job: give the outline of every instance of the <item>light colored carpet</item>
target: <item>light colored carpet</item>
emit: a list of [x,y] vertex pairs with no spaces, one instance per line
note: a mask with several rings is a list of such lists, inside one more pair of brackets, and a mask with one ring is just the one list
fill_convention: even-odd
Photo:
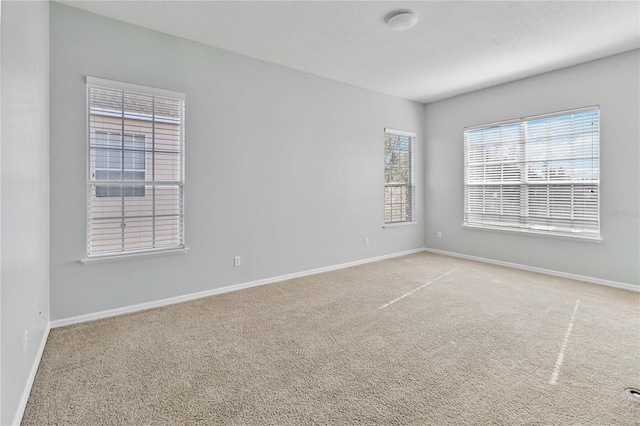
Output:
[[[51,330],[23,420],[24,425],[175,424],[386,424],[390,425],[435,424],[640,424],[640,403],[626,396],[625,387],[640,387],[640,294],[433,254],[422,253],[202,299],[187,303]],[[556,384],[549,383],[556,370]]]

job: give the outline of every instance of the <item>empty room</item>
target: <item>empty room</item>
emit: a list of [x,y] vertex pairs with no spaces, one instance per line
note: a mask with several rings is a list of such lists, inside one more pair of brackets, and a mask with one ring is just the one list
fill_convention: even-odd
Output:
[[4,1],[0,2],[0,425],[217,425],[389,424],[394,425],[493,424],[640,425],[640,1]]

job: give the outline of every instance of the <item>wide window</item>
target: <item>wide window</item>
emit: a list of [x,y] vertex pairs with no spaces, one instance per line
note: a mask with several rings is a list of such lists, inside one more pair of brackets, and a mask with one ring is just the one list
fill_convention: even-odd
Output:
[[88,111],[88,172],[87,251],[89,257],[156,251],[184,248],[184,94],[87,77]]
[[586,238],[600,240],[599,213],[599,110],[596,106],[581,109],[467,128],[464,133],[464,193],[465,201],[464,226]]
[[415,133],[389,129],[385,129],[385,187],[384,210],[384,224],[410,222],[414,220],[414,192],[415,194],[413,171],[413,156]]

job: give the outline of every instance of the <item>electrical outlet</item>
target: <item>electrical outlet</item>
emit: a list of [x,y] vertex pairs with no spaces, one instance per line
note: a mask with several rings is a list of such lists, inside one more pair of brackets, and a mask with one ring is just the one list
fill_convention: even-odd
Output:
[[234,259],[234,266],[237,267],[241,265],[241,257],[239,256],[235,256]]
[[369,246],[369,238],[365,238],[365,246]]
[[27,352],[28,342],[28,330],[26,330],[24,336],[24,347],[23,351],[26,353]]
[[442,238],[442,234],[439,230],[437,233],[437,237],[438,239]]

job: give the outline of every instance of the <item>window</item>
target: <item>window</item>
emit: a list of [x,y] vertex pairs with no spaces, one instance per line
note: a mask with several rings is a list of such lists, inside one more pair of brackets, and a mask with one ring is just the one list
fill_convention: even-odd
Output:
[[467,128],[464,133],[464,193],[465,201],[464,226],[577,237],[600,240],[599,213],[599,107],[591,107],[581,109]]
[[414,217],[413,211],[414,199],[413,156],[415,133],[411,133],[397,130],[385,129],[385,184],[384,219],[385,224],[408,222],[413,221]]
[[[139,181],[145,181],[145,171],[146,167],[145,154],[145,134],[125,134],[124,147],[121,138],[121,132],[96,131],[94,136],[95,146],[95,173],[93,177],[97,180],[106,180],[118,182],[124,178]],[[96,197],[119,197],[123,194],[120,186],[106,185],[96,185]],[[130,191],[125,191],[125,196],[145,196],[145,185],[129,186]]]
[[89,257],[93,257],[184,248],[184,94],[87,77],[88,115],[88,173],[87,252]]

